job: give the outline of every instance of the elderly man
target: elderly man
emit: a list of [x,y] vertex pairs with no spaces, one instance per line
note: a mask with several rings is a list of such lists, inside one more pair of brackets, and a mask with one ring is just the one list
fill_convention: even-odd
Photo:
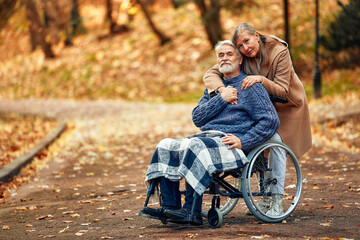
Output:
[[[223,80],[225,87],[221,94],[216,92],[210,96],[206,88],[197,106],[193,109],[192,118],[194,123],[202,132],[180,140],[176,139],[163,139],[158,145],[153,156],[146,175],[146,181],[156,181],[160,183],[161,199],[161,207],[157,209],[146,207],[140,211],[140,215],[152,218],[174,222],[198,225],[202,224],[201,207],[202,201],[201,197],[211,180],[211,174],[216,171],[224,171],[243,167],[248,161],[245,155],[272,137],[279,127],[279,120],[275,109],[269,98],[268,94],[261,84],[257,83],[252,87],[245,90],[241,90],[242,81],[246,76],[240,69],[242,57],[239,51],[231,41],[227,40],[218,43],[215,48],[219,70],[224,75]],[[179,182],[182,177],[186,180],[185,204],[181,208],[181,195],[179,189]],[[190,219],[192,206],[194,209],[194,218]]]

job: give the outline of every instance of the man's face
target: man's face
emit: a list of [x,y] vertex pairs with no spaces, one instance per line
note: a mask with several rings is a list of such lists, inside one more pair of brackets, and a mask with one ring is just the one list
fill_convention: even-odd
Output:
[[234,48],[232,46],[225,44],[219,48],[218,53],[217,59],[218,61],[219,71],[222,73],[230,73],[235,71],[239,66],[241,62],[241,59],[239,59]]

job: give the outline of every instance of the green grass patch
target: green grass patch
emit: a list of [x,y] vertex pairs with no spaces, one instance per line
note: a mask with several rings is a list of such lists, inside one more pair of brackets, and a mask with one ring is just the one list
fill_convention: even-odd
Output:
[[68,82],[71,78],[72,75],[70,71],[68,70],[63,70],[61,74],[61,81],[64,82]]
[[165,99],[165,102],[172,103],[178,102],[181,103],[185,103],[198,102],[201,97],[202,97],[203,93],[203,89],[193,92],[189,92],[179,96],[171,97]]
[[[344,77],[334,79],[330,81],[322,81],[321,88],[322,97],[324,96],[345,93],[349,91],[358,91],[360,90],[360,86],[354,83],[350,77],[348,76],[342,76]],[[312,99],[314,94],[314,90],[313,83],[309,84],[305,84],[304,86],[306,93],[308,99]]]

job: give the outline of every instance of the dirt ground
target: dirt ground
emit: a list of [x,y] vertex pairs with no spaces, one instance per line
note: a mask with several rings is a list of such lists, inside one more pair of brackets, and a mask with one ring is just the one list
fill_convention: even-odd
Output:
[[[263,223],[252,216],[245,215],[246,206],[241,198],[233,211],[224,217],[224,226],[213,230],[204,218],[204,225],[200,226],[169,224],[163,225],[159,221],[138,216],[139,210],[143,208],[146,192],[144,177],[149,161],[157,143],[164,137],[181,138],[198,130],[192,125],[190,115],[194,104],[156,104],[109,102],[37,101],[1,101],[0,107],[2,111],[10,109],[27,113],[50,114],[59,118],[66,118],[73,128],[64,133],[53,145],[50,149],[51,154],[44,166],[29,182],[11,192],[12,196],[0,206],[0,239],[38,239],[45,238],[70,239],[254,239],[360,239],[360,184],[359,180],[360,160],[359,148],[354,146],[353,141],[357,139],[359,121],[358,115],[354,114],[347,118],[346,123],[353,121],[349,131],[355,131],[349,141],[339,136],[339,141],[332,141],[339,133],[336,129],[346,126],[344,122],[331,125],[332,121],[324,121],[320,124],[314,122],[313,135],[313,149],[300,160],[304,181],[302,197],[299,204],[292,215],[284,223],[272,224]],[[311,115],[319,114],[318,110]]]

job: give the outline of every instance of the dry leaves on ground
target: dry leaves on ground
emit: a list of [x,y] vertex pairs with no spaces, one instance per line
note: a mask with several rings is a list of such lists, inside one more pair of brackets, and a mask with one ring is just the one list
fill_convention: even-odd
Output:
[[43,118],[35,116],[23,116],[15,114],[1,114],[0,117],[0,168],[7,164],[12,160],[20,156],[32,148],[47,136],[56,126],[56,122],[55,120]]

